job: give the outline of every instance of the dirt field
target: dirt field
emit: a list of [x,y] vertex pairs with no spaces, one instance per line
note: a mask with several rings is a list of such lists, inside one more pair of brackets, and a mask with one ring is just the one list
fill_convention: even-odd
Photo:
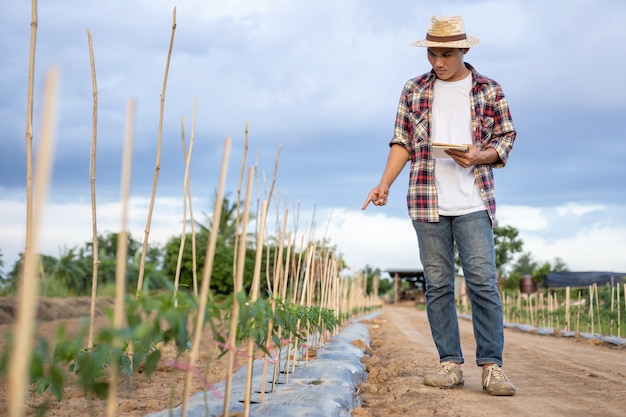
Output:
[[461,389],[445,390],[424,386],[422,382],[423,376],[437,369],[438,359],[430,334],[426,313],[411,306],[385,306],[383,314],[371,322],[370,329],[372,354],[364,359],[370,375],[361,387],[364,406],[351,414],[356,417],[444,416],[474,417],[527,416],[557,417],[623,416],[626,409],[626,346],[618,347],[595,340],[535,335],[512,329],[505,329],[504,371],[517,388],[517,394],[512,397],[492,397],[482,392],[481,369],[475,366],[475,349],[471,321],[462,319],[460,325],[465,363],[464,367],[465,387]]
[[[472,417],[509,416],[581,416],[622,416],[626,407],[626,348],[585,339],[534,335],[506,328],[505,363],[504,369],[519,391],[514,397],[492,397],[482,392],[479,367],[474,366],[474,344],[470,320],[460,320],[463,347],[466,360],[464,368],[466,382],[464,389],[444,390],[423,386],[422,377],[436,369],[438,360],[430,334],[425,312],[417,310],[414,305],[385,306],[380,315],[370,323],[371,353],[363,358],[369,373],[368,380],[359,387],[364,405],[352,411],[353,417],[446,416]],[[183,374],[164,362],[150,379],[139,375],[130,386],[127,382],[121,384],[118,392],[119,416],[144,416],[180,403],[183,386]],[[41,397],[33,396],[29,399],[26,416],[34,416],[34,407],[46,400],[51,401],[47,416],[102,416],[105,409],[104,401],[90,401],[77,389],[68,386],[63,402],[59,404],[49,396]],[[218,382],[224,378],[224,362],[214,360],[215,351],[206,348],[201,351],[200,359],[210,361],[209,382]],[[37,331],[53,340],[54,333],[62,322],[70,329],[80,326],[82,319],[59,319],[43,322]],[[6,403],[4,381],[0,381],[0,415],[6,415]],[[13,327],[0,324],[0,344],[4,344],[4,334]],[[195,391],[203,390],[200,381],[196,380]],[[48,313],[53,316],[52,307],[48,305]]]

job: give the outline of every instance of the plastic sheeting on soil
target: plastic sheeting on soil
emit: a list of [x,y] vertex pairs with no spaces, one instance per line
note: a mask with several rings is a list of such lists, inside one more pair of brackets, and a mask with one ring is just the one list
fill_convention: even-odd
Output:
[[[354,320],[320,349],[317,353],[317,357],[309,360],[307,365],[302,361],[296,365],[295,371],[289,374],[289,383],[285,384],[285,376],[281,374],[273,393],[268,392],[271,388],[271,367],[266,378],[266,392],[263,404],[259,404],[263,363],[263,359],[256,359],[253,364],[253,377],[250,416],[295,417],[348,417],[352,409],[362,404],[355,388],[368,377],[361,359],[364,352],[351,342],[361,340],[368,346],[370,342],[368,326],[360,321],[370,319],[378,315],[380,311],[366,315]],[[211,391],[195,393],[188,399],[187,417],[207,417],[222,416],[224,411],[225,380],[212,387]],[[229,412],[243,412],[243,405],[247,367],[244,366],[233,374],[229,407]],[[145,417],[177,417],[181,415],[181,406],[151,414]]]
[[[573,331],[569,331],[547,327],[536,327],[527,324],[511,323],[505,322],[503,327],[510,328],[515,328],[524,332],[534,333],[538,335],[557,335],[560,337],[574,337],[579,336],[586,339],[594,339],[619,346],[626,345],[626,338],[614,336],[607,336],[591,333],[582,333],[584,332],[577,333]],[[459,314],[459,317],[466,319],[471,320],[471,315],[463,314]]]

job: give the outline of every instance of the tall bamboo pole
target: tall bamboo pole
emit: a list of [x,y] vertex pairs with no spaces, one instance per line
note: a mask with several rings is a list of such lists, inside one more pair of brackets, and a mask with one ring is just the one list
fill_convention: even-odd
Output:
[[224,417],[228,417],[229,411],[230,397],[234,364],[237,353],[237,334],[239,315],[239,309],[238,296],[243,288],[243,279],[245,262],[246,242],[246,232],[249,214],[250,196],[252,187],[253,173],[253,169],[249,167],[246,196],[242,221],[241,223],[239,244],[237,257],[238,261],[236,273],[234,281],[233,300],[233,304],[231,316],[230,330],[228,340],[228,345],[230,348],[228,355],[227,372],[225,385],[224,404]]
[[[122,176],[121,190],[122,212],[121,230],[118,236],[116,264],[115,297],[113,324],[114,330],[120,330],[124,324],[125,310],[126,278],[128,236],[127,227],[128,202],[129,198],[132,158],[132,149],[135,106],[135,101],[131,98],[128,103],[125,145],[123,157]],[[116,360],[111,361],[111,370],[108,394],[107,407],[107,417],[115,417],[117,413],[117,398],[118,364]],[[122,342],[117,336],[114,340],[114,345],[121,348]]]
[[27,239],[28,243],[24,257],[22,274],[18,292],[18,308],[16,312],[15,331],[15,337],[8,369],[8,382],[7,386],[8,412],[8,417],[21,417],[23,412],[23,403],[26,396],[28,381],[29,367],[32,356],[32,347],[34,336],[33,324],[36,318],[37,300],[39,289],[39,281],[37,275],[39,261],[36,250],[39,226],[49,182],[54,152],[55,135],[56,131],[55,127],[57,111],[57,97],[59,74],[57,70],[53,69],[46,74],[41,131],[41,142],[39,146],[37,168],[36,174],[34,207],[31,227],[27,227]]
[[31,25],[30,50],[28,84],[25,139],[26,143],[26,228],[25,253],[29,252],[32,242],[31,242],[33,223],[33,196],[32,173],[32,144],[33,134],[32,127],[33,113],[34,89],[36,46],[37,29],[38,25],[37,0],[31,0]]
[[[239,180],[237,190],[236,207],[235,226],[235,230],[239,230],[240,215],[241,195],[243,181],[245,173],[245,169],[249,144],[248,140],[248,123],[246,120],[245,126],[244,145],[243,152],[240,169]],[[238,260],[238,252],[236,249],[234,252],[232,268],[232,273],[233,283],[236,279],[237,268]],[[239,243],[239,234],[236,234],[235,238],[234,247],[237,248]],[[247,235],[244,234],[244,240]]]
[[188,197],[187,194],[189,187],[189,169],[195,134],[195,128],[197,104],[197,99],[194,99],[192,122],[192,128],[189,147],[189,151],[186,152],[185,169],[183,184],[183,219],[182,224],[181,239],[177,261],[175,276],[174,293],[175,305],[177,305],[177,295],[179,283],[180,273],[184,251],[186,236],[187,212],[187,201]]
[[145,263],[151,224],[152,215],[153,211],[160,168],[161,151],[163,124],[163,119],[165,98],[165,94],[172,51],[175,31],[176,27],[176,7],[173,8],[173,17],[171,34],[168,53],[167,57],[164,77],[160,99],[160,112],[157,144],[156,165],[155,170],[151,197],[144,236],[137,286],[137,293],[140,292],[143,286],[143,280],[145,267]]
[[[192,243],[191,241],[192,255],[192,276],[194,296],[198,296],[196,257],[196,245],[195,222],[193,212],[193,200],[192,196],[190,180],[188,178],[187,185],[187,198],[189,206],[189,212],[190,218],[189,222],[191,227],[191,235]],[[184,127],[184,119],[181,115],[181,139],[182,143],[183,155],[185,162],[187,159],[187,151],[185,142]]]
[[92,79],[93,97],[92,131],[91,152],[90,176],[91,192],[92,214],[92,243],[93,247],[92,251],[93,255],[92,286],[91,296],[90,315],[88,339],[88,348],[90,351],[93,347],[93,338],[95,318],[95,310],[97,291],[99,261],[97,227],[95,180],[96,178],[96,155],[97,133],[98,95],[92,37],[91,32],[87,30],[90,58],[90,63]]
[[[262,261],[263,247],[263,241],[265,230],[265,219],[267,212],[268,203],[265,199],[262,203],[261,212],[261,221],[260,221],[256,244],[256,252],[254,272],[252,282],[250,299],[251,303],[255,303],[258,298],[260,290],[260,277]],[[244,402],[244,416],[249,417],[249,412],[252,386],[254,354],[255,348],[254,341],[253,339],[249,339],[248,343],[246,384]],[[262,390],[263,391],[265,387],[265,383],[263,383]]]
[[[273,274],[273,285],[271,289],[271,305],[270,305],[272,316],[268,321],[267,332],[268,341],[272,339],[273,327],[274,325],[273,316],[276,310],[277,301],[280,290],[279,284],[283,269],[282,266],[282,258],[288,213],[289,212],[285,211],[278,249]],[[268,366],[264,365],[261,392],[261,403],[264,399],[265,385],[265,372]],[[280,363],[280,358],[278,358],[278,363]],[[280,349],[280,346],[276,347]],[[268,359],[266,356],[266,362]]]
[[184,390],[181,417],[187,417],[188,400],[191,391],[192,369],[195,365],[198,358],[202,332],[204,321],[213,265],[216,249],[219,221],[222,212],[224,191],[227,174],[228,160],[230,152],[231,142],[231,138],[227,137],[224,144],[222,163],[217,192],[210,234],[205,256],[205,262],[202,276],[200,294],[198,302],[198,308],[192,342],[191,350],[189,356],[189,368],[186,372],[185,386]]

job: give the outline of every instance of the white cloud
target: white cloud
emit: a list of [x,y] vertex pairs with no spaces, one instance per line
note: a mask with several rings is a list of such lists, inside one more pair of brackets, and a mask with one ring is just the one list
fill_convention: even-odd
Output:
[[498,206],[498,221],[501,226],[509,225],[521,230],[534,230],[534,231],[546,229],[548,226],[548,221],[541,208],[537,207],[501,205],[503,206]]
[[537,235],[521,233],[525,246],[530,249],[534,259],[544,262],[551,262],[557,258],[563,259],[569,270],[576,271],[601,271],[626,272],[626,223],[618,226],[595,226],[575,232],[570,236],[553,240]]
[[[556,258],[562,259],[570,270],[626,271],[626,222],[621,218],[603,218],[585,228],[572,228],[567,225],[568,218],[556,217],[547,222],[551,210],[532,207],[508,207],[503,210],[509,217],[502,216],[502,224],[516,226],[524,243],[524,251],[529,252],[537,262],[551,262]],[[421,268],[416,237],[408,216],[395,217],[366,211],[324,208],[315,214],[314,239],[327,238],[343,255],[350,272],[357,272],[367,265],[383,270],[391,268]],[[49,203],[45,208],[38,246],[40,252],[56,257],[63,248],[80,247],[91,239],[91,206],[89,202]],[[6,272],[11,268],[24,244],[24,201],[18,198],[8,199],[0,199],[0,240]],[[182,206],[179,199],[158,198],[155,204],[150,231],[150,243],[164,244],[170,237],[179,235],[182,230]],[[129,231],[135,240],[143,242],[149,201],[145,198],[132,198],[129,207]],[[103,202],[98,205],[98,233],[119,231],[121,224],[121,205],[117,202]],[[312,209],[306,206],[298,216],[298,225],[294,227],[295,215],[291,213],[287,223],[288,232],[298,231],[298,245],[302,234],[308,235],[313,218]],[[206,220],[202,213],[208,205],[208,201],[194,201],[194,217],[205,224]],[[266,230],[271,234],[277,229],[270,225],[276,217],[274,210],[270,208]],[[615,212],[624,212],[624,207],[617,207]],[[508,218],[524,220],[510,223]],[[563,234],[559,229],[566,229],[569,233]],[[543,224],[540,229],[535,224]]]
[[585,205],[573,203],[570,203],[566,205],[557,208],[557,212],[559,216],[566,216],[570,215],[579,216],[595,212],[602,211],[605,206],[597,204],[591,205]]

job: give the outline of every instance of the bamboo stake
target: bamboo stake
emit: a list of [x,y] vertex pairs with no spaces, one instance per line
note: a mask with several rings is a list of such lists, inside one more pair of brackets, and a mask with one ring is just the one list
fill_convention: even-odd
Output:
[[187,211],[187,198],[188,200],[187,192],[189,188],[189,171],[190,161],[194,143],[197,103],[197,99],[194,99],[192,126],[189,148],[189,152],[186,152],[185,169],[183,185],[183,217],[181,239],[175,275],[174,295],[175,305],[177,307],[177,296],[183,255],[186,237]]
[[580,290],[578,293],[578,297],[577,316],[576,331],[577,335],[580,334],[580,316],[582,305],[582,294]]
[[[289,273],[291,250],[292,243],[291,238],[291,234],[289,234],[288,241],[287,252],[285,262],[284,280],[281,289],[281,299],[286,303],[286,295],[289,278]],[[269,358],[265,356],[262,373],[262,384],[266,384],[267,372],[268,368]],[[281,345],[276,346],[277,352],[276,362],[280,363],[280,357]],[[264,403],[265,391],[265,386],[263,386],[260,395],[260,403]],[[274,368],[274,373],[272,379],[272,386],[271,391],[275,388],[276,366]],[[278,334],[278,339],[282,341],[283,333],[283,329],[279,327]],[[287,353],[286,358],[288,364],[289,352],[289,342],[287,348]],[[285,216],[286,218],[289,212],[285,209]],[[268,336],[268,340],[271,340],[271,336]],[[272,329],[269,325],[268,328]]]
[[[194,294],[197,298],[198,294],[197,278],[196,245],[195,222],[193,213],[193,209],[191,187],[190,180],[188,180],[187,185],[187,196],[189,207],[190,220],[189,220],[191,227],[192,249],[192,276]],[[184,119],[181,115],[181,120],[182,144],[184,160],[187,160],[187,151],[184,136]]]
[[[618,282],[617,287],[617,332],[618,338],[621,338],[621,317],[620,296],[620,287]],[[624,284],[625,288],[625,292],[626,292],[626,284]],[[626,294],[625,293],[625,298],[626,298]]]
[[144,236],[137,286],[137,294],[142,290],[146,256],[150,231],[152,215],[153,211],[160,168],[161,150],[163,126],[163,121],[165,94],[170,63],[176,26],[176,7],[173,8],[173,17],[171,34],[166,64],[164,77],[160,99],[160,112],[158,133],[157,146],[156,163],[152,191],[148,214]]
[[568,287],[566,287],[566,330],[571,332],[571,289],[568,285]]
[[46,74],[44,91],[43,114],[41,128],[41,142],[39,146],[39,158],[36,171],[34,208],[31,227],[27,227],[27,244],[24,256],[22,276],[18,291],[18,307],[16,314],[14,343],[12,348],[11,359],[8,364],[8,380],[7,387],[8,417],[21,417],[23,412],[23,404],[27,392],[29,369],[32,356],[32,347],[34,336],[33,324],[36,320],[37,300],[39,289],[39,281],[37,275],[39,261],[36,250],[36,245],[38,237],[38,229],[42,215],[45,197],[47,193],[53,159],[55,138],[56,131],[55,127],[57,111],[57,98],[59,74],[57,70],[53,69]]
[[589,298],[590,300],[589,315],[591,326],[591,334],[595,333],[594,322],[593,296],[594,296],[593,290],[593,286],[591,284],[589,287]]
[[230,347],[228,354],[227,373],[226,378],[224,400],[224,417],[228,417],[231,388],[234,364],[236,357],[237,345],[236,347],[239,312],[238,294],[243,290],[243,279],[245,262],[246,242],[246,230],[249,214],[250,196],[252,187],[253,173],[253,169],[250,168],[248,174],[247,188],[242,221],[240,230],[241,238],[239,242],[237,258],[238,262],[234,283],[233,299],[233,303],[228,344]]
[[[264,220],[267,213],[268,202],[264,199],[261,209],[261,221],[259,225],[259,231],[257,236],[255,266],[251,289],[251,294],[250,299],[252,303],[256,302],[258,298],[260,290],[260,278],[263,249],[263,241],[265,230],[265,222]],[[248,346],[246,385],[244,403],[244,415],[245,417],[249,416],[250,401],[252,385],[254,352],[255,348],[253,339],[249,339]],[[263,392],[265,387],[265,382],[260,390]]]
[[[245,136],[243,153],[241,162],[239,180],[237,190],[236,208],[235,225],[235,230],[239,230],[240,212],[241,196],[241,192],[245,171],[245,167],[247,158],[248,146],[248,123],[246,120],[245,129]],[[236,278],[238,259],[238,254],[236,250],[235,250],[233,258],[232,272],[233,276],[233,282]],[[239,244],[239,236],[237,233],[235,237],[234,247],[237,248]],[[244,238],[245,240],[245,233]]]
[[32,131],[34,86],[35,70],[36,44],[38,21],[37,0],[31,0],[31,16],[30,49],[28,84],[25,139],[26,143],[26,228],[25,253],[28,253],[32,244],[31,239],[33,235],[33,196],[32,173],[32,151],[33,129]]
[[611,308],[610,306],[611,316],[609,329],[610,335],[614,335],[613,330],[614,322],[613,318],[614,308],[615,290],[615,286],[611,286]]
[[[127,256],[128,237],[127,236],[127,221],[128,205],[131,173],[133,132],[135,108],[135,102],[131,98],[128,103],[126,133],[124,152],[123,156],[122,179],[121,187],[122,191],[122,215],[121,230],[118,236],[116,264],[115,299],[113,322],[113,326],[114,330],[120,330],[124,324],[125,310],[126,278]],[[117,398],[118,364],[116,360],[111,361],[111,370],[107,403],[107,417],[115,417],[117,414]],[[117,336],[113,342],[113,346],[121,348],[122,342]]]
[[97,228],[96,203],[95,183],[96,175],[96,155],[97,133],[98,95],[92,37],[91,32],[87,30],[90,58],[90,63],[92,79],[93,97],[92,132],[91,151],[90,177],[91,189],[92,215],[93,259],[92,282],[90,313],[88,340],[87,346],[90,351],[93,347],[93,338],[95,319],[95,310],[97,293],[99,258]]
[[595,296],[597,318],[598,320],[598,333],[602,335],[602,325],[600,312],[599,308],[598,289],[597,283],[593,283],[594,288]]
[[[283,227],[280,235],[280,239],[277,254],[277,261],[275,265],[273,281],[273,286],[271,292],[271,307],[272,315],[275,313],[277,300],[280,289],[279,287],[279,283],[282,271],[283,244],[285,237],[288,213],[286,210],[283,222]],[[272,331],[274,323],[272,317],[269,318],[267,332],[269,341],[272,337]],[[265,383],[263,379],[263,386],[261,390],[262,394],[265,390]],[[288,376],[286,376],[286,377],[288,381]],[[264,399],[263,394],[262,397]]]
[[222,211],[224,190],[226,178],[231,142],[231,137],[225,138],[221,169],[210,234],[205,256],[205,262],[202,277],[198,308],[193,337],[192,342],[192,347],[189,356],[189,368],[186,372],[185,386],[184,390],[181,417],[186,417],[187,413],[188,401],[191,390],[192,369],[195,365],[198,357],[201,338],[205,315],[207,300],[209,292],[211,277],[216,248],[219,223]]

